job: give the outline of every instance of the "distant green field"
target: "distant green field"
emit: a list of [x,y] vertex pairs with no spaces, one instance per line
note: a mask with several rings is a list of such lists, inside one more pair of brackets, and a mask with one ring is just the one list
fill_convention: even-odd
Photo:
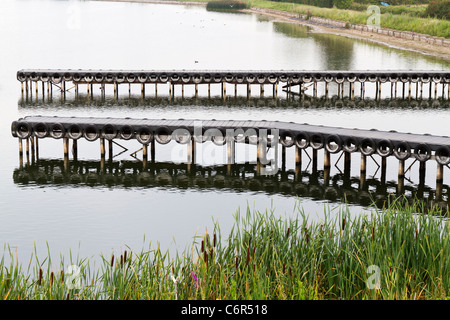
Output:
[[[401,14],[395,14],[396,10],[403,11],[417,12],[425,9],[405,9],[406,7],[402,9],[381,9],[380,24],[381,27],[404,31],[410,31],[440,37],[450,38],[450,21],[431,18],[422,18],[417,16],[417,14],[409,14],[404,12]],[[277,2],[265,0],[249,0],[250,5],[256,7],[297,13],[302,14],[310,14],[314,16],[348,22],[352,24],[366,24],[367,20],[373,14],[371,12],[332,8],[323,8],[307,5],[282,2]]]

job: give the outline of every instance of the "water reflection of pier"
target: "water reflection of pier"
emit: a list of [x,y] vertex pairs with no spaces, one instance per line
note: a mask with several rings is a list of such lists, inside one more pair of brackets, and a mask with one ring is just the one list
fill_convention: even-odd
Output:
[[140,108],[144,106],[159,107],[200,106],[205,107],[216,106],[239,107],[247,107],[281,108],[288,109],[294,108],[311,109],[317,108],[338,109],[414,109],[448,109],[450,106],[450,100],[445,98],[443,99],[404,99],[400,98],[394,99],[377,99],[355,97],[354,99],[334,95],[327,97],[312,97],[306,94],[301,100],[298,96],[290,94],[285,97],[279,96],[275,98],[266,96],[258,97],[228,96],[225,100],[220,96],[216,95],[208,97],[201,96],[197,97],[173,97],[167,96],[147,97],[143,98],[135,95],[123,96],[118,99],[96,96],[94,97],[82,95],[75,97],[62,100],[57,98],[48,98],[46,99],[37,97],[20,99],[18,103],[19,107],[24,108],[54,108],[60,107],[69,108],[73,107],[86,108],[96,107],[101,108],[110,108],[127,106],[127,109]]
[[269,176],[262,176],[257,174],[256,165],[248,164],[234,164],[230,167],[226,165],[206,166],[179,164],[160,162],[153,162],[144,166],[142,162],[134,161],[75,161],[68,163],[62,160],[39,159],[37,162],[23,166],[14,170],[13,176],[15,184],[24,185],[39,185],[129,188],[164,188],[191,189],[205,191],[211,190],[216,191],[221,190],[229,192],[263,192],[269,194],[278,194],[286,196],[296,196],[336,202],[346,199],[348,203],[366,206],[375,203],[380,206],[391,197],[405,196],[409,202],[417,198],[425,200],[425,203],[437,205],[447,211],[450,204],[450,187],[446,185],[440,185],[439,189],[434,189],[422,183],[415,185],[406,185],[391,181],[384,181],[376,179],[361,179],[357,177],[351,177],[348,172],[341,173],[331,176],[329,170],[315,170],[310,171],[280,170],[277,174]]

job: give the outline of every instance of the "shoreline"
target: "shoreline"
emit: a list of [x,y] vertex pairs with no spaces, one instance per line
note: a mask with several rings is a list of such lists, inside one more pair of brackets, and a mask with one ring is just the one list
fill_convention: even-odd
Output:
[[[257,7],[251,7],[253,8],[241,10],[243,12],[257,14],[270,17],[285,22],[296,24],[304,25],[312,28],[312,32],[317,33],[323,33],[332,34],[349,38],[369,41],[376,44],[386,46],[392,48],[414,52],[433,57],[439,58],[450,63],[450,47],[446,47],[427,43],[419,42],[412,40],[379,34],[366,31],[336,27],[329,25],[325,25],[304,20],[294,19],[286,14],[289,12],[274,10],[269,10]],[[134,3],[167,4],[206,6],[207,2],[176,0],[90,0],[94,1],[127,2]]]

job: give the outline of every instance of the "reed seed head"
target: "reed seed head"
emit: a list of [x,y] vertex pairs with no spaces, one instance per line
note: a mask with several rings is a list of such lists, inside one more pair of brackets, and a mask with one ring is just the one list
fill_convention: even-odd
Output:
[[42,278],[42,276],[43,272],[41,268],[39,270],[38,281],[38,285],[41,286]]
[[111,263],[110,264],[112,268],[114,265],[114,255],[113,253],[111,260]]

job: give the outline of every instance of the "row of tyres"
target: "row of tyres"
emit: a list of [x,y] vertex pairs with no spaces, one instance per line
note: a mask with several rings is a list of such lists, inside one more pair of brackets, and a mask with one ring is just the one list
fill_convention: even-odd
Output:
[[[279,130],[273,135],[274,130],[255,128],[241,128],[233,129],[222,127],[204,127],[197,133],[193,127],[141,126],[102,124],[87,124],[70,123],[64,124],[57,122],[52,123],[20,121],[12,122],[11,131],[13,136],[22,139],[26,139],[32,136],[39,138],[51,137],[58,140],[65,137],[76,140],[83,137],[90,142],[102,138],[109,140],[118,139],[128,140],[136,139],[143,144],[148,144],[155,140],[161,144],[166,144],[173,140],[181,144],[186,144],[193,138],[196,142],[200,143],[210,140],[215,144],[220,146],[225,144],[230,139],[251,144],[256,144],[260,141],[268,146],[274,146],[279,143],[288,148],[294,145],[301,149],[312,148],[317,150],[325,148],[329,153],[337,153],[341,151],[350,152],[359,152],[366,156],[377,154],[384,158],[393,155],[400,160],[405,160],[413,156],[423,163],[432,157],[432,148],[426,143],[409,143],[405,141],[392,141],[388,139],[379,139],[363,138],[347,135],[326,134],[318,132],[300,131],[294,131],[285,129]],[[444,146],[437,147],[434,153],[434,157],[439,164],[446,165],[450,163],[450,146]]]
[[70,81],[82,83],[165,83],[169,82],[174,83],[188,84],[205,83],[219,83],[226,82],[231,83],[254,84],[274,84],[280,82],[290,83],[294,84],[316,82],[334,82],[338,83],[349,82],[379,82],[383,83],[388,82],[421,82],[450,83],[450,72],[369,72],[332,71],[326,72],[257,72],[247,71],[235,72],[231,71],[217,72],[156,71],[152,72],[138,71],[75,71],[71,70],[63,71],[31,71],[21,70],[17,72],[17,79],[21,82],[30,80],[57,83],[64,81]]

